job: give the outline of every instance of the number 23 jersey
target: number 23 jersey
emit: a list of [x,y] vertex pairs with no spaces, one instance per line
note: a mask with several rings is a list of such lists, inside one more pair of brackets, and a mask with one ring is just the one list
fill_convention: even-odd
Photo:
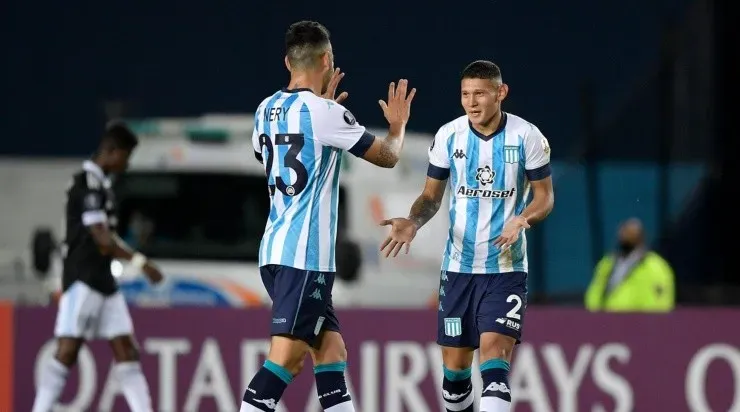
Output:
[[304,270],[334,272],[339,190],[339,177],[342,151],[346,150],[361,158],[376,138],[359,124],[351,113],[340,104],[318,96],[308,89],[284,89],[263,100],[255,113],[255,125],[252,138],[255,156],[264,166],[271,203],[271,208],[259,250],[259,265],[282,265]]

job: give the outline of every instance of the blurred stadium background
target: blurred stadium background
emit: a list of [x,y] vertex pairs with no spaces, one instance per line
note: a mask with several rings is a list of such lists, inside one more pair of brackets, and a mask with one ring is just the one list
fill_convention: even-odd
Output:
[[[413,132],[399,168],[379,171],[350,159],[342,176],[340,278],[334,294],[350,351],[350,375],[360,412],[440,411],[441,361],[435,344],[435,295],[447,221],[442,211],[416,242],[411,256],[388,263],[376,251],[384,233],[374,223],[383,216],[403,214],[421,189],[426,167],[426,148],[439,125],[461,114],[458,93],[459,71],[473,59],[497,61],[512,91],[503,108],[536,123],[552,143],[556,207],[549,219],[530,231],[530,300],[524,344],[519,347],[511,380],[517,411],[645,411],[740,412],[740,326],[740,277],[724,263],[729,253],[718,238],[728,215],[720,203],[731,195],[727,184],[729,141],[736,136],[723,101],[736,48],[724,39],[732,15],[720,0],[514,2],[490,1],[456,7],[441,3],[380,1],[351,3],[328,0],[322,3],[185,2],[12,2],[0,16],[6,35],[0,182],[0,301],[0,401],[0,412],[30,410],[38,360],[50,354],[59,268],[58,252],[66,181],[95,147],[106,119],[127,117],[143,139],[128,176],[118,180],[122,235],[159,262],[168,281],[154,290],[122,264],[112,266],[132,307],[146,373],[159,411],[233,411],[244,387],[266,351],[269,301],[262,290],[254,259],[266,213],[263,178],[248,146],[253,111],[264,96],[285,85],[282,35],[291,22],[307,18],[319,20],[331,30],[337,65],[348,74],[339,88],[351,92],[346,106],[370,129],[385,126],[376,102],[390,81],[406,76],[418,91],[409,127]],[[643,221],[650,247],[670,262],[676,280],[676,309],[667,315],[593,313],[583,310],[583,298],[598,260],[614,250],[618,223],[633,216]],[[109,373],[111,358],[105,346],[95,342],[84,353],[62,399],[70,411],[118,411],[127,408]],[[290,388],[279,411],[319,411],[310,379],[304,376]]]

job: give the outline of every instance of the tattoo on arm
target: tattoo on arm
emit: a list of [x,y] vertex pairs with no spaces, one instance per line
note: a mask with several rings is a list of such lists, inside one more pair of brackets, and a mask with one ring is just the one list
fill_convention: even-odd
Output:
[[420,228],[435,216],[441,205],[441,200],[432,199],[424,195],[420,195],[412,206],[410,211],[409,218],[412,221],[416,224],[417,228]]
[[378,154],[378,159],[380,164],[385,167],[393,167],[397,163],[401,147],[402,139],[399,137],[393,137],[389,136],[384,139],[380,147],[380,150]]

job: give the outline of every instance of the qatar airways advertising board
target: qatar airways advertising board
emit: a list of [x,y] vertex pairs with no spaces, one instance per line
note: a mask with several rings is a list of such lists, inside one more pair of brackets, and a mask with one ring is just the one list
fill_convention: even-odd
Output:
[[[525,341],[517,349],[510,379],[515,412],[595,412],[670,411],[715,412],[740,411],[740,310],[680,310],[669,315],[615,315],[591,314],[579,310],[530,308],[525,325]],[[262,363],[268,347],[269,312],[263,310],[182,308],[174,309],[136,309],[132,311],[141,348],[143,367],[151,388],[155,410],[162,412],[237,411],[245,386]],[[441,393],[442,363],[435,343],[436,315],[432,310],[343,310],[339,314],[349,351],[348,381],[358,412],[443,412]],[[50,339],[55,314],[54,309],[14,308],[12,315],[12,376],[6,377],[13,389],[5,407],[13,411],[30,411],[40,362],[54,351],[54,342]],[[71,374],[58,411],[128,411],[111,371],[111,356],[106,343],[94,343],[80,353],[78,368]],[[277,412],[320,412],[309,366],[287,390]],[[480,394],[480,380],[474,382]]]

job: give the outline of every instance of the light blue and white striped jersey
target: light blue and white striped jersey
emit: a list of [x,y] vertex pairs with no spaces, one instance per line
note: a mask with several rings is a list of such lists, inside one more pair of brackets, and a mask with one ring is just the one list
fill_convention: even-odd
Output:
[[284,89],[263,100],[255,113],[255,126],[252,138],[256,157],[264,165],[271,202],[271,208],[259,252],[259,266],[273,264],[282,265],[304,270],[334,272],[341,154],[342,150],[347,150],[357,156],[363,156],[375,138],[357,123],[353,115],[341,105],[318,96],[308,89]]
[[548,177],[551,173],[549,143],[537,127],[515,115],[504,113],[500,128],[490,136],[485,136],[473,129],[466,115],[456,119],[440,128],[429,150],[429,177],[442,180],[449,178],[450,195],[449,214],[450,226],[442,267],[445,271],[476,274],[494,274],[528,270],[526,235],[523,231],[517,242],[502,252],[492,243],[502,232],[505,222],[522,212],[528,201],[530,182]]

